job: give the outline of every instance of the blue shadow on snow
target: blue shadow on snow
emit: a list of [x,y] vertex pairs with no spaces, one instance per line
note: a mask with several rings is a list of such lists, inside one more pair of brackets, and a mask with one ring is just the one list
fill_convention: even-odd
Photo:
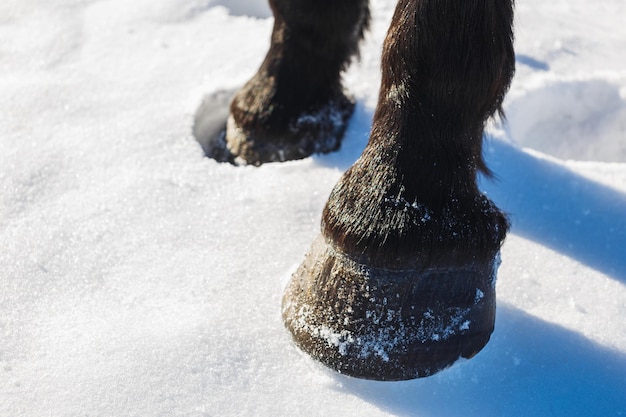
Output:
[[340,389],[356,395],[390,413],[401,416],[439,417],[444,416],[516,417],[521,416],[605,417],[626,415],[626,354],[595,344],[578,333],[533,317],[513,307],[498,306],[496,329],[487,347],[471,360],[460,362],[432,377],[403,382],[373,382],[339,376],[335,377]]
[[501,140],[492,139],[485,142],[485,155],[489,166],[497,174],[497,181],[483,180],[481,186],[492,200],[503,210],[508,213],[512,222],[512,232],[549,247],[613,278],[626,284],[626,194],[584,177],[558,163],[537,157]]
[[530,56],[522,54],[516,54],[516,62],[527,66],[534,69],[541,71],[546,71],[550,70],[550,66],[546,63],[542,61],[536,59]]

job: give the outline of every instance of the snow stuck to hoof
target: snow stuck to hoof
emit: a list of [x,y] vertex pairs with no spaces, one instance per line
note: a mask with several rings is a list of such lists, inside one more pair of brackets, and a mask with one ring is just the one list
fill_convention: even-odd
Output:
[[292,277],[284,293],[282,312],[285,324],[299,347],[316,359],[338,372],[359,378],[390,381],[410,379],[429,376],[451,365],[461,357],[471,358],[486,345],[494,328],[495,314],[495,274],[499,261],[495,260],[490,265],[472,265],[465,268],[431,268],[420,270],[395,270],[369,267],[355,262],[326,243],[320,236],[314,243],[304,262]]

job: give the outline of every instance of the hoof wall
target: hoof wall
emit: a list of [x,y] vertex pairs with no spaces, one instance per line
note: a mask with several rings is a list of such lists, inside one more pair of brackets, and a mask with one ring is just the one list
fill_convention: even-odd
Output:
[[410,379],[429,376],[451,365],[460,358],[471,358],[486,345],[493,330],[495,318],[495,274],[498,264],[496,260],[489,265],[473,265],[465,267],[433,267],[407,270],[372,268],[355,262],[329,245],[321,236],[314,243],[304,262],[293,275],[284,293],[282,308],[283,320],[298,347],[329,367],[343,374],[360,378],[388,381]]

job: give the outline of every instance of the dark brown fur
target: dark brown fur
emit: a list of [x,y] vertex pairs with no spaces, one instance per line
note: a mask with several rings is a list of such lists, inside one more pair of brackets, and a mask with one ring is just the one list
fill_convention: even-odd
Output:
[[[285,289],[282,305],[283,321],[299,347],[333,369],[352,376],[382,380],[397,380],[428,376],[454,363],[460,357],[472,357],[486,345],[495,326],[495,281],[499,251],[509,226],[505,215],[477,188],[477,173],[491,175],[482,156],[483,132],[487,119],[502,110],[502,102],[514,72],[513,31],[513,0],[399,0],[383,47],[381,88],[370,137],[364,152],[334,187],[322,214],[322,232]],[[356,52],[369,18],[368,0],[270,0],[275,19],[271,47],[259,71],[235,96],[223,142],[216,141],[215,152],[230,161],[254,164],[297,158],[337,149],[353,104],[342,92],[340,75]]]
[[512,32],[513,4],[508,0],[399,0],[383,49],[381,88],[369,143],[360,159],[346,172],[333,191],[323,213],[323,234],[342,252],[354,255],[375,266],[405,266],[407,262],[427,267],[435,265],[463,265],[494,258],[509,227],[506,218],[488,199],[479,193],[476,183],[477,170],[489,173],[482,156],[482,136],[486,120],[500,109],[514,71],[513,36]]
[[[344,95],[340,76],[358,50],[358,45],[369,22],[368,0],[269,0],[275,18],[270,49],[257,73],[236,95],[231,105],[231,115],[237,128],[246,140],[230,138],[227,130],[226,145],[244,162],[258,165],[267,162],[302,158],[317,152],[329,152],[338,148],[348,119],[353,109],[353,102]],[[313,124],[302,122],[302,116],[309,116],[317,121]],[[340,123],[335,122],[338,117],[342,119]]]
[[495,282],[499,251],[509,226],[506,217],[477,187],[477,172],[490,175],[482,156],[483,129],[488,118],[499,112],[514,71],[512,0],[399,0],[383,49],[381,89],[368,145],[356,163],[343,175],[331,193],[322,215],[322,236],[313,243],[311,250],[288,284],[283,297],[283,320],[298,346],[318,360],[337,371],[361,378],[395,380],[429,376],[454,363],[460,357],[471,358],[486,345],[494,328],[496,303]]
[[238,123],[243,126],[258,126],[270,130],[282,130],[290,120],[309,108],[322,106],[342,92],[340,76],[358,50],[358,42],[362,37],[369,20],[369,10],[366,0],[269,0],[275,18],[271,47],[255,77],[239,92],[230,108]]

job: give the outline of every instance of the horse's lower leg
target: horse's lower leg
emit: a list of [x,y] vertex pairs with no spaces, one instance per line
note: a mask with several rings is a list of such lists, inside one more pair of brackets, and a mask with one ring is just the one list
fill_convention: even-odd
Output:
[[360,159],[340,178],[327,203],[322,218],[322,234],[286,289],[283,301],[283,317],[298,346],[335,370],[354,376],[386,380],[405,379],[430,375],[464,357],[471,357],[487,343],[495,322],[495,277],[499,250],[509,225],[504,215],[476,188],[477,171],[488,173],[481,153],[484,124],[499,109],[514,72],[512,38],[513,0],[399,0],[383,49],[381,90],[369,142]]
[[340,76],[357,50],[359,42],[368,23],[369,13],[368,0],[270,0],[275,19],[269,52],[257,73],[236,95],[232,102],[225,139],[229,157],[243,163],[258,165],[267,162],[304,158],[312,153],[333,151],[338,148],[348,119],[352,112],[354,104],[343,93]]

